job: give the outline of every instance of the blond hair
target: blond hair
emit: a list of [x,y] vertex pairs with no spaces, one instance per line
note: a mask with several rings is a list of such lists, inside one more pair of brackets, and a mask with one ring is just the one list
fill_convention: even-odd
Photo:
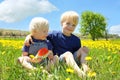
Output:
[[30,23],[29,28],[30,32],[39,31],[40,31],[45,28],[46,29],[50,28],[49,27],[48,19],[47,21],[45,18],[40,17],[36,17],[32,19]]
[[61,24],[65,21],[69,19],[73,20],[74,24],[77,25],[79,20],[79,15],[74,11],[68,11],[64,12],[61,16]]

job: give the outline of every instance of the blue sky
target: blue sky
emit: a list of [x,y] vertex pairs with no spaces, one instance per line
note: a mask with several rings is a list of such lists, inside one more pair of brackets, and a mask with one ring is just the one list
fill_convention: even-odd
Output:
[[[120,11],[120,0],[0,0],[0,28],[9,29],[21,30],[28,31],[29,29],[29,22],[30,22],[32,18],[37,17],[42,17],[47,18],[50,24],[50,31],[55,30],[61,30],[60,19],[61,14],[66,11],[72,10],[76,11],[80,16],[81,14],[81,13],[87,10],[102,14],[102,15],[106,17],[108,25],[107,26],[108,30],[109,28],[109,33],[113,33],[118,34],[120,35],[120,15],[119,17]],[[78,32],[78,28],[80,28],[80,25],[78,25],[75,31],[76,32]]]

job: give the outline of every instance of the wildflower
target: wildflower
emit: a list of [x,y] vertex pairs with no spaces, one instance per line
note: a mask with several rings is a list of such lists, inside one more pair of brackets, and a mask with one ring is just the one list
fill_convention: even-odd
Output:
[[96,76],[96,72],[94,72],[90,71],[89,73],[88,71],[88,76],[91,77],[95,77]]
[[66,78],[66,80],[70,80],[70,78]]
[[116,54],[117,52],[118,51],[113,51],[113,54]]
[[85,57],[85,60],[89,61],[92,60],[92,57]]
[[35,56],[33,55],[29,55],[29,56],[32,60]]
[[49,74],[48,71],[47,71],[44,69],[41,71],[46,74]]
[[109,64],[112,64],[113,62],[114,61],[110,61]]
[[40,66],[40,69],[43,69],[43,66]]
[[74,73],[74,70],[69,68],[65,70],[70,73]]
[[5,51],[3,51],[2,54],[3,56],[5,53]]
[[112,73],[112,75],[116,74],[116,72],[114,71],[110,73]]
[[112,56],[108,56],[107,59],[110,59],[111,57]]
[[51,78],[55,75],[52,74],[48,74],[48,78]]

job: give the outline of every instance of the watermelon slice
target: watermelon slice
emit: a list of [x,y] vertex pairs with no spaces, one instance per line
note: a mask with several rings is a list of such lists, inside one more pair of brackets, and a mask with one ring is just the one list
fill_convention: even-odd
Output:
[[46,48],[42,48],[38,51],[37,56],[38,57],[45,57],[48,53],[49,50]]

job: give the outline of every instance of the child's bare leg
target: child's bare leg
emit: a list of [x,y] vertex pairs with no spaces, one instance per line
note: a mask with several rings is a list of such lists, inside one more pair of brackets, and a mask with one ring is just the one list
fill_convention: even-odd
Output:
[[59,61],[59,59],[57,55],[55,55],[53,61],[54,64],[57,65],[58,65]]
[[73,68],[76,73],[77,71],[78,76],[81,77],[85,76],[85,74],[79,67],[75,61],[71,52],[67,52],[62,55],[62,57],[63,55],[66,62],[66,64]]
[[18,60],[21,65],[22,63],[22,66],[28,69],[32,69],[30,70],[37,69],[31,65],[29,61],[30,61],[30,58],[26,56],[21,56],[23,57],[19,57]]
[[85,58],[88,54],[89,50],[88,48],[84,46],[85,47],[81,47],[78,51],[78,55],[76,56],[81,57],[79,59],[83,68],[83,69],[85,73],[89,70],[89,66],[88,68]]
[[46,67],[48,71],[53,67],[57,65],[58,65],[59,61],[59,59],[57,55],[55,55],[53,59],[54,60],[49,60],[48,63],[47,67]]

